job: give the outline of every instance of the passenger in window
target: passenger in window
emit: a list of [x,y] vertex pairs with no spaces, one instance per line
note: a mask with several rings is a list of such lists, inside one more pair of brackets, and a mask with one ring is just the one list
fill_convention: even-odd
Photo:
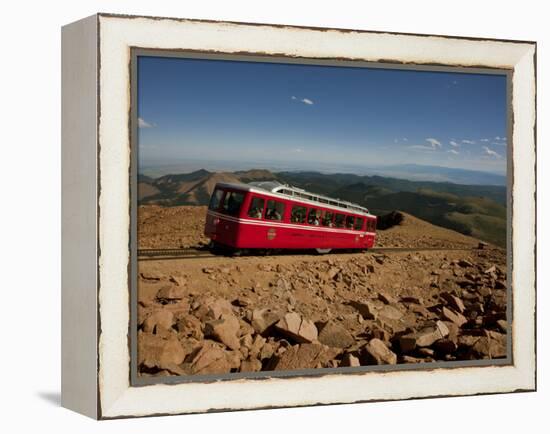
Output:
[[252,198],[252,199],[248,213],[248,216],[252,218],[261,218],[262,216],[264,205],[264,199],[256,197]]
[[270,209],[268,209],[266,213],[266,219],[275,220],[279,220],[281,219],[279,214],[276,209],[272,208]]
[[291,218],[291,222],[296,223],[303,223],[305,222],[306,208],[300,207],[295,207],[292,209]]
[[284,205],[281,203],[276,202],[272,200],[269,200],[267,204],[266,215],[265,213],[265,218],[269,220],[276,220],[281,221],[282,219],[282,214],[284,209]]
[[254,208],[250,210],[249,215],[250,217],[255,218],[261,218],[262,214],[262,211],[258,208]]
[[326,212],[322,220],[323,227],[324,226],[328,227],[332,227],[334,226],[332,220],[332,218],[333,214],[329,212]]
[[308,224],[313,224],[311,225],[319,226],[320,222],[320,218],[319,220],[320,215],[320,211],[312,208],[313,209],[310,209],[308,217]]

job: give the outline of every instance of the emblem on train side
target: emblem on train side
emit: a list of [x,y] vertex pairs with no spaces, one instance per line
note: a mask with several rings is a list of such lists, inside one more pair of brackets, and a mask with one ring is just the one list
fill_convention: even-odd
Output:
[[269,228],[267,232],[267,239],[269,240],[273,240],[276,236],[276,229],[272,228]]

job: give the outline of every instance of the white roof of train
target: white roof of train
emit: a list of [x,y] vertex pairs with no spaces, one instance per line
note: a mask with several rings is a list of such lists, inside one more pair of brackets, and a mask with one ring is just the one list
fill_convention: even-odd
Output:
[[248,191],[254,191],[260,193],[268,192],[277,197],[297,199],[302,202],[306,202],[315,205],[351,212],[372,216],[367,208],[361,206],[354,203],[338,199],[330,198],[330,197],[309,192],[303,189],[283,184],[276,181],[263,181],[259,182],[251,182],[247,184],[229,183],[218,183],[217,186],[231,188]]

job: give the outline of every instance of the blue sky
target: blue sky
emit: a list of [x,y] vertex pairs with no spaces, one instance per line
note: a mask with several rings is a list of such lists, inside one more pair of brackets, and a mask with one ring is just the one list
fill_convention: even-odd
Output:
[[267,166],[291,162],[295,165],[343,165],[349,164],[370,166],[415,163],[504,173],[506,166],[506,77],[502,75],[476,74],[320,66],[154,57],[138,58],[139,164],[143,167],[198,160],[249,161]]

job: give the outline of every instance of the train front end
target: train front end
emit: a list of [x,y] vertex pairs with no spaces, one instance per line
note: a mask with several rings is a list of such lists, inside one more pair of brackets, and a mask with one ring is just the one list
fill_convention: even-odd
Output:
[[244,192],[228,188],[221,185],[216,185],[211,197],[206,217],[206,221],[204,231],[205,236],[209,238],[213,246],[220,246],[234,248],[238,248],[237,244],[239,229],[239,218],[241,209],[245,196]]

